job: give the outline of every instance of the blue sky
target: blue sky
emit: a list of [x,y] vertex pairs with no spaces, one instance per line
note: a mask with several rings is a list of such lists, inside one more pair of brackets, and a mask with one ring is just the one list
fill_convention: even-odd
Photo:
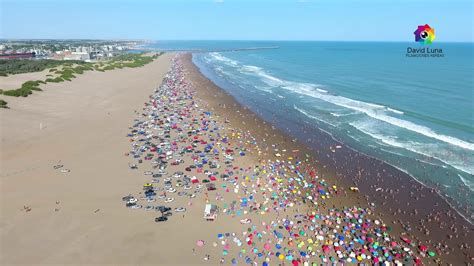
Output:
[[180,40],[332,40],[357,41],[413,41],[413,32],[418,25],[427,23],[435,29],[438,41],[473,42],[473,0],[347,0],[282,0],[278,1],[262,0],[202,0],[190,1],[178,0],[172,1],[130,0],[115,1],[109,0],[0,0],[1,24],[0,38],[72,38]]

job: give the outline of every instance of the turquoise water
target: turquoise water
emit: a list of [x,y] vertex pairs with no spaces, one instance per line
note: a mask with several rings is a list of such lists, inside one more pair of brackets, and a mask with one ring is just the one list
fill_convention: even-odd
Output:
[[335,138],[364,153],[382,160],[408,173],[424,184],[438,187],[443,195],[454,207],[470,216],[473,210],[474,194],[474,46],[470,43],[435,43],[429,47],[442,49],[444,57],[432,58],[406,57],[407,47],[420,48],[418,43],[334,42],[255,42],[233,41],[191,41],[187,42],[156,42],[151,47],[163,49],[201,49],[206,50],[244,47],[279,46],[279,49],[252,51],[195,53],[192,58],[204,74],[235,96],[242,103],[256,108],[269,115],[285,111],[285,124],[297,123],[302,120],[328,132]]

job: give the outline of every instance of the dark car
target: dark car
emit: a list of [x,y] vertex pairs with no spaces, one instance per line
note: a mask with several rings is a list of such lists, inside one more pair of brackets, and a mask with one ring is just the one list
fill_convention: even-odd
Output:
[[155,218],[155,222],[163,222],[168,220],[168,218],[164,216],[160,216],[160,217]]
[[145,197],[149,197],[156,196],[156,193],[152,190],[148,190],[144,192],[145,196]]
[[171,208],[169,207],[162,206],[158,206],[154,208],[158,209],[157,210],[163,213],[170,211],[171,211]]
[[127,202],[126,205],[126,207],[130,208],[131,207],[136,206],[136,203],[134,202]]
[[216,186],[212,183],[207,183],[206,186],[207,190],[210,191],[216,190]]

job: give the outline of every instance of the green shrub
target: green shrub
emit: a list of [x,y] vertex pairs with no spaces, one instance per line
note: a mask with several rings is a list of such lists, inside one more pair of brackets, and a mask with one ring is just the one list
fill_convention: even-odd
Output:
[[39,88],[39,84],[45,84],[45,82],[40,80],[37,80],[33,81],[28,81],[23,83],[21,87],[22,88],[16,89],[3,91],[3,94],[9,96],[20,97],[18,96],[26,97],[31,94],[35,91],[43,91]]
[[65,73],[60,76],[63,80],[67,80],[70,81],[76,77],[76,76],[71,73]]
[[57,71],[57,67],[66,64],[72,64],[72,63],[80,65],[85,64],[85,62],[79,61],[69,61],[66,63],[64,61],[45,59],[34,59],[30,60],[20,59],[11,59],[9,60],[0,60],[0,75],[5,76],[9,74],[16,74],[34,72],[42,71],[46,69],[50,69],[49,72]]
[[78,66],[74,68],[73,71],[78,74],[83,74],[84,72],[84,68],[80,66]]
[[33,93],[31,92],[33,91],[20,88],[21,89],[9,90],[4,92],[4,95],[17,97],[22,96],[22,97],[26,97],[31,94]]
[[0,99],[0,108],[8,108],[7,104],[9,104],[7,102],[2,99]]
[[49,78],[44,81],[49,82],[57,83],[65,81],[60,77],[55,77],[57,78],[52,79],[54,78]]

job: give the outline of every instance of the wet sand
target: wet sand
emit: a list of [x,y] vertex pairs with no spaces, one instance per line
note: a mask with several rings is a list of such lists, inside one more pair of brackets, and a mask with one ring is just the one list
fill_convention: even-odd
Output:
[[[289,151],[297,149],[313,155],[315,165],[319,167],[322,175],[344,187],[355,186],[361,190],[358,194],[350,193],[345,197],[335,199],[333,204],[346,206],[356,203],[366,207],[369,203],[374,203],[377,211],[376,215],[383,218],[384,222],[393,226],[394,233],[415,239],[430,246],[436,247],[443,263],[451,263],[455,265],[473,263],[474,253],[470,249],[474,244],[474,227],[466,221],[458,214],[432,189],[427,188],[417,182],[405,173],[383,162],[360,153],[335,140],[325,132],[308,131],[303,123],[300,128],[288,130],[281,121],[266,121],[237,102],[234,98],[201,74],[198,68],[192,63],[191,55],[187,55],[186,64],[191,79],[198,89],[198,96],[206,99],[211,109],[229,118],[233,125],[251,131],[256,138],[261,140],[266,139],[266,143],[276,143],[280,148],[285,147]],[[282,130],[272,126],[271,122],[281,125]],[[270,148],[266,156],[271,157],[273,153]],[[295,137],[299,140],[307,141],[293,141]],[[335,148],[338,144],[342,148]]]

